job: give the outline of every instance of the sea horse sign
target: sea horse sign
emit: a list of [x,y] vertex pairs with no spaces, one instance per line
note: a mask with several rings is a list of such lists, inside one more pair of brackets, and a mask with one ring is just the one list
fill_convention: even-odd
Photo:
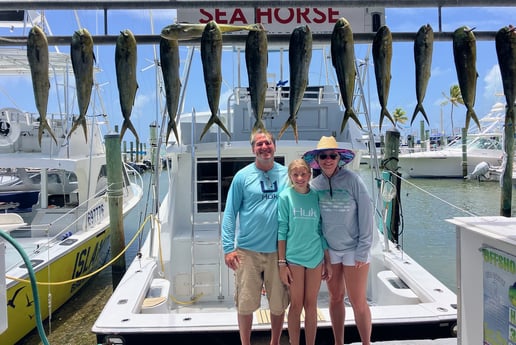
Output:
[[213,20],[220,24],[246,25],[254,23],[262,23],[267,30],[269,34],[290,34],[295,27],[302,25],[308,25],[313,32],[318,33],[328,33],[332,32],[335,22],[341,17],[345,17],[350,23],[355,33],[366,33],[375,32],[385,21],[384,8],[347,8],[325,7],[265,7],[247,8],[236,7],[232,8],[218,8],[178,9],[178,22],[197,23],[206,23]]

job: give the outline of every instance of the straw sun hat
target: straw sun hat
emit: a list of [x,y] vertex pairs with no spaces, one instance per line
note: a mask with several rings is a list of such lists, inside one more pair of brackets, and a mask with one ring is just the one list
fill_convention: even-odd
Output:
[[348,149],[343,149],[339,148],[335,137],[331,136],[322,136],[320,140],[317,145],[316,149],[304,153],[303,158],[313,169],[321,169],[317,161],[317,157],[320,152],[328,150],[331,150],[339,153],[340,157],[339,165],[341,166],[347,164],[352,161],[355,156],[354,152]]

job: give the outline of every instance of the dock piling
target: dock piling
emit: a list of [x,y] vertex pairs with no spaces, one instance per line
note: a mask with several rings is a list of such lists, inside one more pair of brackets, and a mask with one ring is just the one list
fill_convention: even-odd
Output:
[[[122,190],[123,184],[120,136],[118,133],[105,134],[105,141],[107,162],[108,195],[109,205],[110,227],[111,231],[110,240],[112,258],[116,257],[125,248],[125,242],[122,213],[123,201],[123,194]],[[125,256],[123,255],[112,264],[112,282],[113,288],[116,288],[126,271],[126,267]]]

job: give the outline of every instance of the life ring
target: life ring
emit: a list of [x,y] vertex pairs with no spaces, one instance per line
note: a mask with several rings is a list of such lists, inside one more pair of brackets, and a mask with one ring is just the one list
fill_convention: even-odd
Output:
[[18,139],[20,135],[21,129],[20,131],[20,126],[18,122],[10,121],[9,113],[14,112],[9,109],[2,109],[0,112],[0,147],[10,146],[15,143]]

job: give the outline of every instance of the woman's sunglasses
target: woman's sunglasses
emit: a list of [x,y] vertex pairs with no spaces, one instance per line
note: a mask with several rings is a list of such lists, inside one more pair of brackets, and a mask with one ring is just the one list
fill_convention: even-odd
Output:
[[317,157],[322,160],[327,160],[325,159],[329,158],[333,160],[335,160],[338,156],[338,154],[333,153],[331,154],[321,154]]

